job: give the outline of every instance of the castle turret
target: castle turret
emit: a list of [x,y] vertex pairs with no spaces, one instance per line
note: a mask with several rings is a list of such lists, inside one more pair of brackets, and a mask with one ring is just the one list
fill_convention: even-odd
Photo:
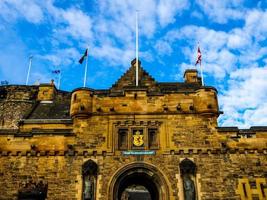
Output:
[[205,87],[201,88],[196,91],[195,104],[196,111],[201,114],[212,115],[218,115],[219,113],[218,103],[217,96],[217,91],[213,88],[212,88]]
[[91,114],[92,112],[92,96],[93,92],[90,90],[86,88],[78,88],[72,92],[71,102],[70,113],[71,117],[85,117]]
[[195,69],[187,69],[184,74],[185,82],[186,83],[195,84],[199,84],[200,88],[196,90],[194,101],[194,108],[196,112],[205,115],[218,115],[219,113],[218,103],[217,96],[217,92],[215,88],[211,87],[201,86],[201,79],[202,78],[198,77],[198,71]]
[[54,97],[55,97],[56,89],[54,83],[54,82],[52,79],[50,84],[40,84],[38,94],[38,98],[36,98],[40,101],[53,101]]

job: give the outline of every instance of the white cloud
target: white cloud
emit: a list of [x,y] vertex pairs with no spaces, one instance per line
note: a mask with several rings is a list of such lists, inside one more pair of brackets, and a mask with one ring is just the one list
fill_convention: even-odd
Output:
[[[99,6],[98,15],[93,16],[94,24],[93,28],[94,38],[97,44],[92,47],[96,49],[92,52],[97,59],[103,59],[104,57],[105,62],[109,61],[111,65],[120,65],[122,64],[128,66],[130,60],[134,58],[135,42],[135,11],[139,10],[139,38],[140,40],[139,45],[140,57],[148,61],[154,60],[152,54],[143,50],[144,41],[153,39],[156,32],[157,24],[160,23],[163,27],[175,21],[175,15],[180,14],[188,5],[187,0],[184,0],[178,3],[175,1],[170,1],[140,0],[134,1],[128,0],[124,1],[118,0],[113,1],[99,1]],[[158,43],[156,46],[166,53],[171,53],[171,48],[166,45]]]
[[267,29],[267,11],[255,10],[251,10],[247,12],[245,19],[245,26],[244,28],[246,32],[247,32],[258,40],[262,40],[266,39]]
[[205,49],[216,50],[214,51],[221,49],[225,44],[228,36],[226,32],[213,30],[214,29],[209,29],[205,27],[202,27],[190,25],[182,28],[179,32],[178,38],[188,38],[186,39],[190,40],[191,44],[197,44],[197,42],[200,42],[201,46],[205,48]]
[[[203,27],[193,26],[186,26],[179,30],[174,30],[166,34],[165,40],[169,40],[170,37],[171,43],[176,40],[179,40],[180,38],[187,39],[190,47],[187,46],[183,48],[183,53],[190,61],[189,67],[191,65],[191,69],[196,60],[196,54],[197,42],[200,42],[200,46],[202,53],[202,64],[204,72],[212,75],[217,78],[222,79],[236,67],[237,60],[236,55],[232,53],[230,49],[226,47],[228,41],[229,35],[228,33],[221,31],[217,31]],[[184,63],[182,63],[183,66],[188,66]]]
[[171,23],[175,22],[175,16],[180,13],[189,6],[189,2],[186,0],[178,0],[180,1],[174,0],[160,0],[157,6],[157,9],[159,21],[160,25],[163,27]]
[[10,21],[15,20],[19,18],[23,18],[32,23],[39,23],[43,20],[44,16],[43,12],[41,8],[36,1],[18,0],[3,0],[1,1],[0,2],[0,11],[1,9],[0,16],[2,16],[6,21]]
[[123,40],[125,39],[119,35],[121,30],[123,30],[122,26],[127,27],[130,31],[132,35],[135,30],[135,11],[138,10],[139,12],[139,23],[140,35],[143,35],[149,37],[153,36],[156,28],[156,1],[152,0],[140,0],[134,1],[128,0],[124,1],[118,0],[111,1],[99,1],[100,11],[101,16],[97,16],[103,21],[101,22],[107,23],[107,28],[108,26],[111,33],[117,33],[120,39]]
[[267,103],[264,102],[264,103],[258,106],[257,109],[252,110],[248,109],[245,111],[243,115],[245,124],[243,125],[247,127],[251,125],[251,124],[256,125],[262,125],[266,126],[267,122]]
[[60,40],[62,36],[62,35],[66,37],[70,36],[74,38],[75,39],[77,39],[85,41],[91,41],[88,39],[92,38],[92,22],[91,18],[87,14],[80,10],[76,8],[72,7],[65,10],[61,8],[59,8],[53,5],[53,1],[47,1],[46,3],[46,7],[47,11],[51,16],[53,19],[52,23],[54,23],[55,28],[54,32],[59,34],[55,36]]
[[157,41],[155,45],[155,49],[159,55],[170,55],[172,52],[173,51],[172,48],[169,43],[163,40],[158,40],[160,41]]
[[92,26],[92,23],[90,17],[81,11],[73,8],[67,10],[62,12],[62,16],[68,25],[66,28],[65,32],[69,33],[74,37],[79,39],[80,38],[88,39],[91,38],[92,34],[91,30]]
[[257,125],[262,125],[266,124],[267,114],[267,104],[265,103],[267,100],[267,78],[267,66],[263,67],[264,68],[255,67],[243,69],[239,69],[232,73],[229,81],[228,82],[229,86],[228,90],[223,92],[219,99],[221,103],[221,107],[224,112],[224,114],[220,119],[221,124],[224,126],[229,126],[238,125],[243,127],[247,127],[252,124]]
[[244,9],[242,5],[243,4],[243,0],[222,0],[224,1],[217,0],[219,1],[213,0],[197,0],[197,3],[204,13],[209,16],[209,19],[215,22],[223,24],[227,23],[229,19],[235,19],[233,20],[243,19],[245,13]]
[[[164,42],[164,46],[168,46],[172,47],[177,41],[186,40],[188,46],[182,47],[183,53],[190,61],[191,66],[195,62],[196,56],[196,50],[197,44],[199,41],[202,52],[202,60],[204,72],[216,77],[220,81],[228,74],[239,67],[247,67],[264,58],[267,53],[267,48],[261,45],[260,43],[267,33],[267,28],[265,27],[267,23],[267,12],[251,10],[253,11],[247,11],[248,15],[244,18],[245,22],[244,26],[227,31],[217,31],[213,29],[191,25],[185,26],[180,29],[174,29],[166,33],[164,37],[159,40],[161,43]],[[254,27],[255,31],[251,31],[253,30],[252,24],[256,26],[256,21],[260,21],[258,28]]]
[[100,59],[109,58],[104,62],[108,62],[110,66],[114,66],[121,67],[121,66],[125,67],[124,70],[129,67],[129,64],[132,58],[133,60],[135,53],[134,49],[130,49],[126,50],[113,46],[109,45],[103,45],[105,46],[96,47],[93,49],[92,50],[93,56],[96,58]]
[[43,59],[51,62],[53,66],[67,66],[74,63],[78,63],[77,62],[82,54],[82,52],[78,52],[75,48],[68,48],[64,49],[57,49],[52,52],[50,53],[52,54],[40,55],[36,56],[41,59]]
[[128,0],[124,1],[118,0],[112,1],[100,1],[99,4],[100,15],[95,18],[96,22],[95,31],[101,33],[111,34],[123,42],[133,42],[135,33],[135,11],[138,10],[139,14],[139,29],[140,37],[144,36],[148,38],[152,38],[155,34],[158,22],[162,26],[166,26],[171,23],[175,22],[175,16],[182,13],[188,6],[189,4],[187,0],[176,1],[174,0],[162,0],[158,1],[152,0],[140,0],[134,1]]
[[252,44],[252,42],[251,35],[247,32],[239,28],[237,28],[232,30],[231,30],[228,36],[227,46],[232,49],[243,49]]

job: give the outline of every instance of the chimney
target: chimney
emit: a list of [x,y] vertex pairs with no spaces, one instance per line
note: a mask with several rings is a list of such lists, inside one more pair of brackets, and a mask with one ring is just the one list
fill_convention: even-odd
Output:
[[198,71],[195,69],[187,69],[184,74],[184,78],[186,83],[201,83],[201,79],[202,78],[198,77]]

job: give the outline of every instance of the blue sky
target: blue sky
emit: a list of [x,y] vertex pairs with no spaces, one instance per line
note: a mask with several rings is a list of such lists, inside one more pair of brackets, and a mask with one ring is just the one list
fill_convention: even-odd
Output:
[[29,84],[49,82],[53,77],[57,82],[57,77],[50,72],[60,68],[62,76],[60,89],[71,91],[72,89],[83,86],[84,66],[77,62],[89,45],[88,76],[87,86],[96,89],[108,88],[129,68],[131,60],[135,58],[135,10],[139,10],[140,58],[142,65],[157,81],[164,82],[183,81],[183,73],[186,68],[194,68],[198,41],[202,51],[202,64],[204,73],[205,85],[215,86],[219,92],[219,99],[220,109],[225,112],[219,119],[219,125],[224,126],[232,126],[247,127],[267,124],[267,0],[197,0],[193,1],[187,0],[75,0],[0,0],[0,81],[6,80],[11,84],[25,84],[30,54],[34,56]]

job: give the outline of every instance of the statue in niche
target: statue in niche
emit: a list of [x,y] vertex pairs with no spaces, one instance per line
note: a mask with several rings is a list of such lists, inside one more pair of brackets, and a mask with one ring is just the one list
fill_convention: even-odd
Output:
[[87,177],[86,178],[84,184],[85,189],[84,190],[84,200],[94,200],[94,178],[93,176],[89,176]]
[[184,193],[184,199],[187,200],[196,200],[195,189],[194,183],[192,179],[190,178],[189,174],[185,174],[183,177],[183,181]]
[[82,169],[84,185],[83,190],[83,200],[95,200],[96,197],[95,196],[96,185],[97,175],[98,166],[97,165],[94,161],[90,160],[88,160],[83,164],[83,168]]

